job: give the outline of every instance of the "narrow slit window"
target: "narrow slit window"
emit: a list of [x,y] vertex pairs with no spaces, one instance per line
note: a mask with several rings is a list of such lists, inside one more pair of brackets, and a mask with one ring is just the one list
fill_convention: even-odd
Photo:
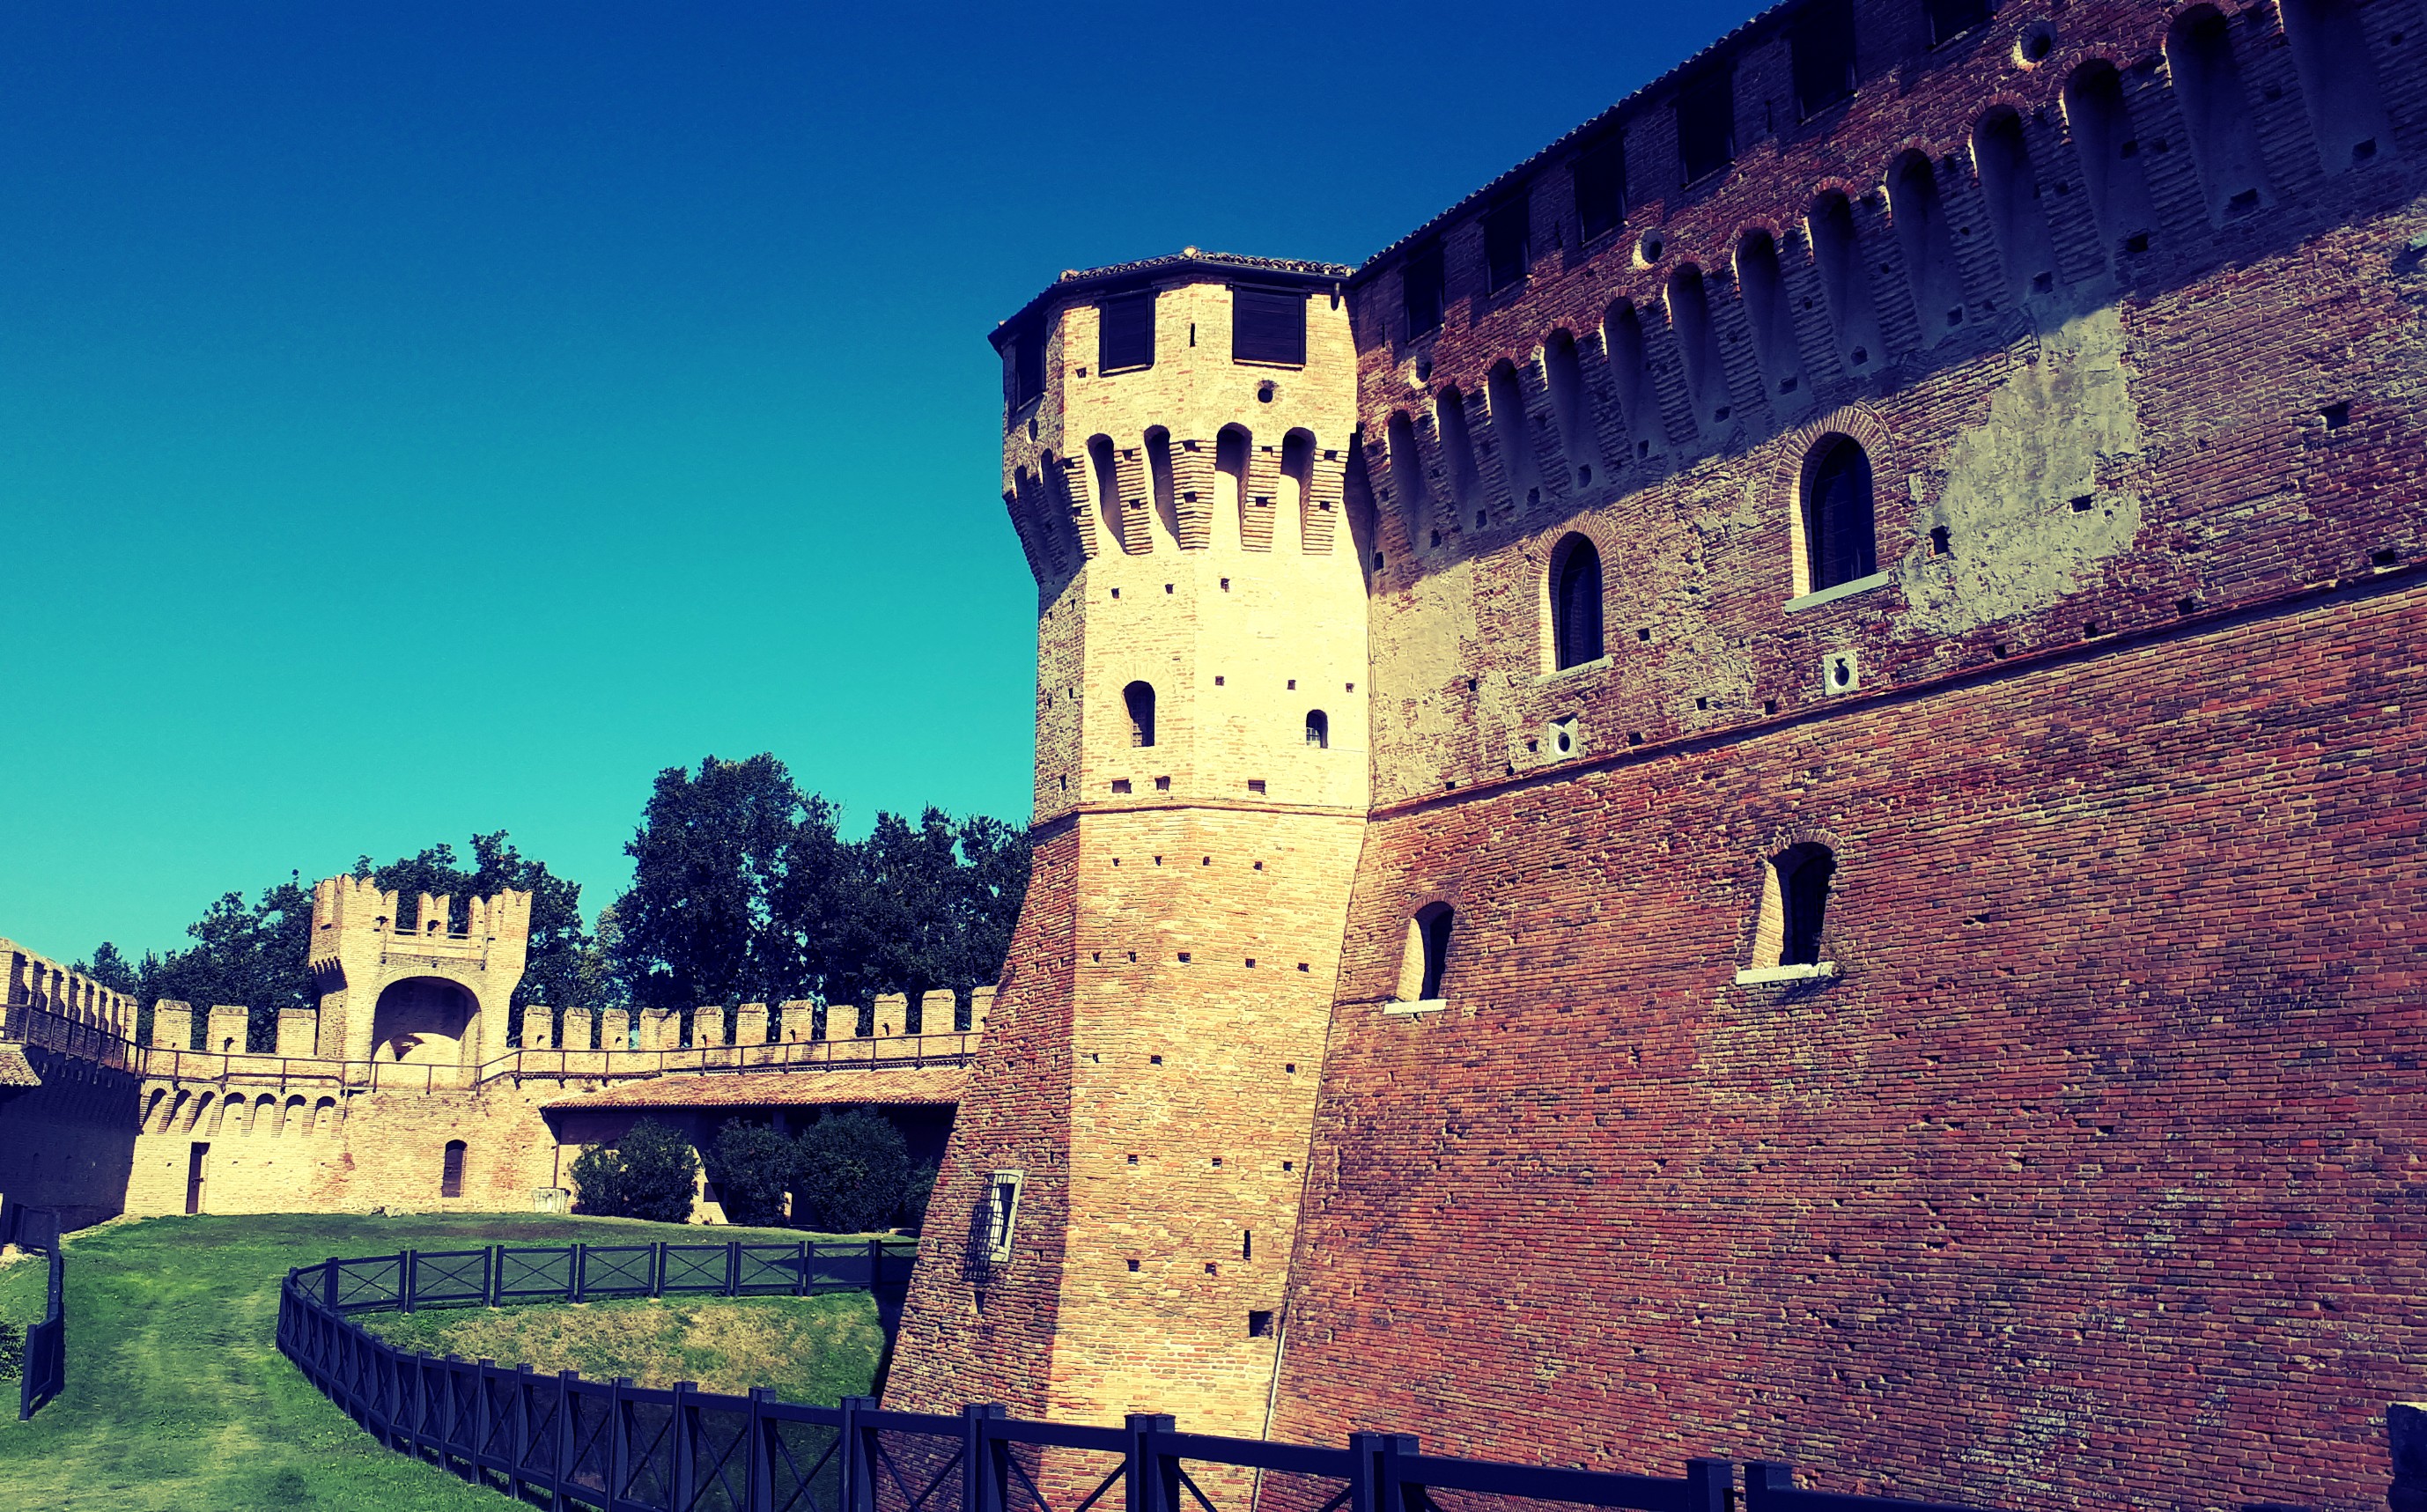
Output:
[[1731,165],[1735,154],[1733,68],[1724,62],[1681,86],[1674,107],[1682,184],[1692,184]]
[[1453,910],[1447,903],[1434,902],[1418,911],[1409,921],[1397,990],[1398,1000],[1410,1002],[1439,1000],[1445,979],[1454,918]]
[[440,1195],[445,1197],[460,1197],[463,1194],[466,1145],[463,1140],[452,1140],[444,1145],[441,1189]]
[[1495,294],[1524,279],[1529,268],[1529,200],[1523,191],[1492,207],[1483,219],[1489,291]]
[[1566,538],[1554,552],[1551,583],[1554,656],[1554,670],[1562,670],[1594,661],[1604,654],[1603,566],[1597,549],[1588,538],[1576,533]]
[[1863,447],[1849,436],[1834,433],[1816,444],[1807,463],[1803,516],[1807,547],[1808,592],[1816,592],[1870,576],[1877,570],[1872,466]]
[[1155,295],[1152,290],[1106,300],[1099,307],[1099,371],[1105,374],[1151,367],[1155,353]]
[[1123,695],[1131,729],[1131,746],[1135,747],[1153,747],[1156,743],[1156,693],[1150,683],[1136,681],[1125,686]]
[[1236,363],[1302,366],[1306,359],[1306,296],[1295,290],[1238,286],[1233,289],[1233,359]]
[[1815,966],[1819,964],[1825,912],[1834,870],[1834,856],[1825,846],[1800,843],[1784,852],[1773,861],[1781,910],[1781,946],[1779,966]]
[[1626,179],[1623,134],[1611,129],[1588,144],[1576,157],[1572,171],[1574,198],[1582,240],[1590,241],[1618,228],[1623,221],[1626,204]]
[[1442,245],[1436,240],[1425,243],[1409,252],[1402,268],[1402,299],[1408,336],[1411,339],[1433,332],[1442,325],[1445,290],[1445,269]]

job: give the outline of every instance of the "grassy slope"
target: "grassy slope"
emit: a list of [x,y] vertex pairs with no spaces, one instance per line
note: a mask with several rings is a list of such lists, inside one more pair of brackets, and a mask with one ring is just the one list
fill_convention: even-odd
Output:
[[46,1260],[40,1255],[28,1254],[0,1268],[0,1321],[14,1325],[21,1335],[25,1328],[41,1321],[46,1309],[48,1268]]
[[[496,1510],[504,1501],[378,1446],[316,1391],[274,1349],[277,1290],[287,1267],[329,1257],[497,1244],[605,1243],[670,1236],[668,1227],[622,1221],[505,1214],[383,1218],[334,1215],[166,1218],[112,1227],[70,1239],[68,1251],[69,1387],[29,1424],[0,1420],[0,1506],[57,1508],[69,1512],[205,1512],[240,1508]],[[805,1337],[852,1339],[852,1329],[814,1321],[839,1309],[831,1301],[810,1310]],[[703,1359],[724,1348],[712,1327],[684,1344]],[[432,1327],[504,1314],[432,1314]],[[719,1228],[716,1239],[762,1237],[751,1230]],[[607,1304],[565,1312],[606,1313]],[[623,1370],[646,1379],[659,1370]],[[687,1301],[677,1310],[709,1311]]]

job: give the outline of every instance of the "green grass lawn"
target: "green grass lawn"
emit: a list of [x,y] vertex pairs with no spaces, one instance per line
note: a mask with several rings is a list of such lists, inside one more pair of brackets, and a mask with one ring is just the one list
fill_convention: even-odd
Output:
[[[38,1254],[25,1254],[9,1263],[0,1266],[0,1321],[14,1325],[21,1338],[25,1328],[41,1321],[46,1311],[48,1267],[46,1258]],[[13,1411],[13,1398],[8,1405]]]
[[[498,1510],[505,1499],[378,1446],[303,1379],[274,1347],[278,1288],[288,1267],[340,1256],[501,1244],[618,1243],[659,1238],[799,1240],[796,1231],[677,1228],[627,1221],[512,1214],[386,1217],[334,1215],[161,1218],[72,1236],[67,1248],[68,1390],[27,1424],[13,1422],[14,1382],[0,1396],[0,1507],[59,1508],[74,1512],[248,1512],[254,1508]],[[520,1362],[513,1350],[554,1351],[560,1367],[647,1380],[710,1379],[798,1346],[821,1350],[819,1359],[790,1361],[782,1379],[757,1378],[795,1400],[825,1400],[865,1388],[875,1360],[874,1309],[863,1294],[805,1299],[648,1302],[362,1315],[364,1323],[412,1347]],[[0,1271],[0,1299],[11,1290],[32,1263]]]

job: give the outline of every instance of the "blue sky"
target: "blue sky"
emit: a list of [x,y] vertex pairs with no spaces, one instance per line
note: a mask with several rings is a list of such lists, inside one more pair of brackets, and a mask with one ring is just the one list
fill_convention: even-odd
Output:
[[1034,596],[998,494],[999,377],[985,333],[1061,269],[1194,246],[1355,262],[1737,23],[1750,9],[1706,8],[923,7],[14,2],[0,17],[0,934],[58,957],[172,946],[213,897],[501,827],[605,903],[629,880],[622,850],[659,768],[772,749],[862,830],[880,807],[1027,816]]

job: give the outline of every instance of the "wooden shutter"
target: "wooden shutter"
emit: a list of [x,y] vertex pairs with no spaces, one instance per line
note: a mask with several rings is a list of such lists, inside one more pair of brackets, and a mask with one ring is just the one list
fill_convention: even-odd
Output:
[[1852,95],[1855,71],[1854,21],[1850,0],[1817,0],[1797,15],[1790,36],[1791,65],[1800,118],[1805,119]]
[[1490,290],[1495,293],[1524,278],[1528,268],[1528,199],[1521,192],[1517,197],[1505,201],[1487,213],[1484,226]]
[[1233,361],[1238,362],[1302,366],[1306,359],[1306,298],[1300,291],[1236,286],[1233,290]]
[[1680,89],[1675,107],[1682,181],[1689,184],[1729,166],[1733,159],[1733,61],[1723,60]]
[[1106,300],[1099,307],[1099,372],[1108,373],[1149,367],[1154,360],[1154,292],[1150,291]]
[[1622,135],[1614,131],[1587,146],[1577,158],[1573,170],[1575,201],[1582,238],[1588,241],[1612,231],[1621,223],[1624,214],[1626,185]]
[[1442,324],[1444,299],[1444,268],[1442,247],[1438,241],[1430,241],[1409,252],[1402,269],[1403,301],[1409,337],[1419,336],[1438,329]]

